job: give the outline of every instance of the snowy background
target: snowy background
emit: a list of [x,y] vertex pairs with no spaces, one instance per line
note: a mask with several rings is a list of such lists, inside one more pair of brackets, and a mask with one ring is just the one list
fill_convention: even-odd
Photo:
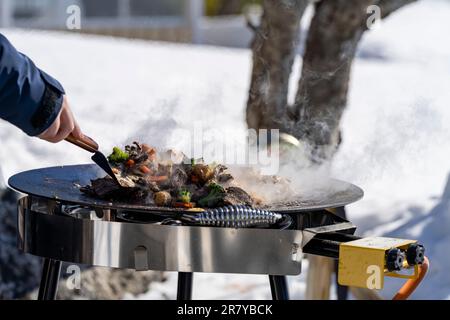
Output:
[[[450,299],[450,189],[443,195],[450,167],[450,18],[450,1],[424,0],[404,8],[382,23],[379,28],[366,33],[353,67],[349,104],[343,119],[343,144],[334,162],[333,175],[361,186],[365,191],[365,199],[348,207],[349,219],[358,226],[358,234],[418,239],[424,244],[431,262],[431,271],[413,297],[423,299]],[[103,151],[107,152],[114,145],[126,143],[133,139],[143,139],[158,146],[183,148],[185,142],[177,133],[177,128],[190,128],[194,121],[201,120],[205,126],[232,129],[238,137],[245,129],[244,114],[251,69],[251,54],[250,50],[126,40],[66,33],[14,30],[1,30],[19,50],[31,57],[36,64],[62,82],[82,129],[100,143]],[[0,125],[0,161],[5,179],[17,172],[38,167],[89,162],[89,155],[65,143],[53,145],[28,137],[3,121]],[[196,274],[193,298],[242,299],[271,298],[267,276]],[[154,299],[174,299],[176,294],[176,275],[170,272],[167,283],[152,283],[148,294],[131,298]],[[297,277],[289,277],[291,298],[300,299],[304,296],[306,272]],[[403,282],[388,279],[382,294],[389,299]],[[301,65],[300,58],[295,62],[291,93],[293,99]]]

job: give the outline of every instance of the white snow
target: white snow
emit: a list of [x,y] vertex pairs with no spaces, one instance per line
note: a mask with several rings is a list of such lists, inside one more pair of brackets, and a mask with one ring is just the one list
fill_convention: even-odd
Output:
[[[450,283],[450,195],[441,197],[450,167],[450,109],[447,104],[450,99],[450,43],[447,38],[450,31],[450,2],[424,0],[404,8],[384,21],[379,28],[365,34],[353,68],[349,104],[343,119],[343,144],[335,160],[333,171],[335,176],[360,185],[365,191],[365,199],[348,207],[349,219],[357,225],[359,234],[413,238],[424,243],[431,261],[431,271],[413,298],[432,299],[450,299]],[[205,126],[230,129],[239,138],[245,129],[244,113],[251,67],[251,53],[245,50],[126,40],[66,33],[16,30],[2,30],[18,49],[32,57],[36,64],[60,80],[64,85],[77,118],[85,133],[96,139],[106,152],[114,145],[140,138],[163,147],[185,148],[186,137],[180,137],[177,128],[190,128],[195,119],[200,118]],[[5,177],[24,170],[46,166],[89,162],[89,155],[65,143],[53,145],[26,136],[8,124],[0,123],[0,161]],[[194,298],[261,299],[271,297],[266,276],[195,274]],[[176,292],[176,274],[170,273],[166,283],[154,283],[146,295],[128,298],[174,299]],[[292,298],[301,299],[304,295],[306,272],[297,277],[288,277]],[[388,299],[403,282],[388,279],[383,295]],[[294,94],[301,63],[299,58],[295,65],[290,97]]]

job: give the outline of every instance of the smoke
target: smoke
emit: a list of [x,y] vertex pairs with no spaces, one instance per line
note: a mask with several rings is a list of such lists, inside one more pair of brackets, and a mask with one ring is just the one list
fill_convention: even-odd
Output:
[[277,174],[272,176],[263,176],[257,167],[230,167],[237,184],[251,194],[254,198],[259,199],[265,204],[278,203],[295,200],[303,202],[319,201],[334,193],[343,191],[348,186],[337,183],[331,177],[331,163],[328,161],[318,161],[310,148],[305,142],[298,146],[286,145],[282,143],[280,147],[280,165]]
[[179,121],[175,116],[177,113],[178,103],[178,99],[175,99],[161,102],[161,107],[156,109],[155,111],[141,119],[136,119],[136,128],[132,134],[120,143],[123,145],[129,144],[135,141],[146,143],[160,150],[176,149],[189,155],[189,146],[190,140],[189,135],[186,135],[186,131],[190,129],[184,127],[182,122]]
[[[255,135],[261,143],[261,138],[267,136],[267,131],[261,132],[253,132],[238,126],[239,123],[227,123],[220,126],[202,119],[195,121],[182,121],[173,115],[178,113],[178,101],[172,101],[165,104],[160,113],[154,113],[142,121],[131,135],[123,144],[129,144],[134,140],[152,145],[160,151],[171,149],[181,151],[189,158],[203,158],[207,164],[214,162],[226,165],[235,179],[235,185],[242,188],[265,204],[285,202],[290,200],[309,201],[318,201],[333,192],[337,192],[338,185],[331,183],[330,176],[331,164],[323,159],[323,154],[333,152],[327,149],[319,155],[316,150],[305,142],[294,144],[279,138],[278,131],[275,136],[270,130],[270,141],[272,148],[268,151],[263,143],[259,144],[257,156],[252,155]],[[325,122],[321,127],[327,131],[327,126]]]

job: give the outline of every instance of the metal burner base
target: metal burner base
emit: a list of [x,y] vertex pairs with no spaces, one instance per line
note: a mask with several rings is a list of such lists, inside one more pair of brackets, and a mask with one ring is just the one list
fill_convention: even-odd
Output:
[[152,270],[190,272],[264,274],[277,275],[298,275],[301,271],[302,249],[316,233],[341,230],[354,230],[354,226],[347,222],[301,230],[253,229],[242,229],[190,226],[178,226],[144,223],[131,223],[112,221],[116,215],[110,210],[95,209],[77,210],[75,216],[64,215],[64,209],[68,206],[54,201],[31,196],[27,196],[19,200],[18,226],[19,230],[19,248],[27,253],[56,260],[88,265],[141,270]]
[[55,213],[51,203],[43,207],[43,201],[39,200],[39,205],[34,205],[29,196],[20,200],[19,209],[19,246],[24,252],[57,260],[89,265],[142,270],[154,270],[192,272],[244,273],[255,274],[296,275],[301,272],[301,252],[303,237],[302,232],[297,230],[252,229],[240,229],[205,227],[174,226],[106,221],[98,219],[81,219]]
[[273,299],[289,299],[285,275],[298,275],[301,271],[302,248],[318,234],[338,231],[352,234],[356,228],[350,223],[324,211],[311,214],[296,215],[295,227],[300,230],[288,230],[248,228],[239,229],[198,226],[164,225],[157,221],[141,223],[117,221],[119,211],[95,207],[89,208],[34,196],[27,196],[19,200],[18,211],[19,248],[24,252],[45,258],[45,262],[39,294],[39,299],[55,299],[61,261],[98,266],[144,270],[179,271],[178,299],[191,299],[193,272],[264,274],[269,276]]
[[[331,213],[328,209],[344,206],[361,198],[363,193],[360,188],[342,181],[332,180],[321,191],[324,195],[317,199],[300,199],[291,203],[274,204],[267,208],[276,219],[277,225],[271,220],[258,220],[248,228],[237,229],[226,227],[213,227],[208,224],[211,218],[199,216],[192,221],[179,220],[179,214],[191,214],[184,209],[152,207],[122,202],[111,202],[92,198],[80,193],[79,186],[88,184],[91,179],[103,175],[94,164],[37,169],[16,175],[9,180],[10,187],[29,195],[19,200],[18,229],[18,246],[24,252],[45,258],[42,281],[39,299],[54,299],[56,292],[61,261],[98,266],[146,270],[179,271],[179,299],[190,299],[192,286],[193,272],[263,274],[269,275],[273,299],[288,299],[285,275],[296,275],[300,273],[303,251],[310,253],[336,257],[338,243],[320,235],[352,235],[356,228],[349,222]],[[137,221],[130,215],[153,214],[152,219]],[[217,216],[214,225],[230,226],[222,221],[222,216]],[[250,226],[234,219],[235,226]],[[280,220],[280,214],[284,215],[285,221]],[[208,226],[196,225],[204,223]]]

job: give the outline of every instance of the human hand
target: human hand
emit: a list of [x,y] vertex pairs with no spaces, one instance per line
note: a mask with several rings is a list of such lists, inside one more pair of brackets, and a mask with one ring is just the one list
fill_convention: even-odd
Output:
[[51,126],[38,136],[39,138],[47,141],[52,143],[56,143],[61,141],[65,139],[71,132],[73,136],[78,139],[82,139],[83,135],[80,128],[77,123],[74,117],[67,100],[66,95],[63,98],[63,105],[59,114],[56,119]]

